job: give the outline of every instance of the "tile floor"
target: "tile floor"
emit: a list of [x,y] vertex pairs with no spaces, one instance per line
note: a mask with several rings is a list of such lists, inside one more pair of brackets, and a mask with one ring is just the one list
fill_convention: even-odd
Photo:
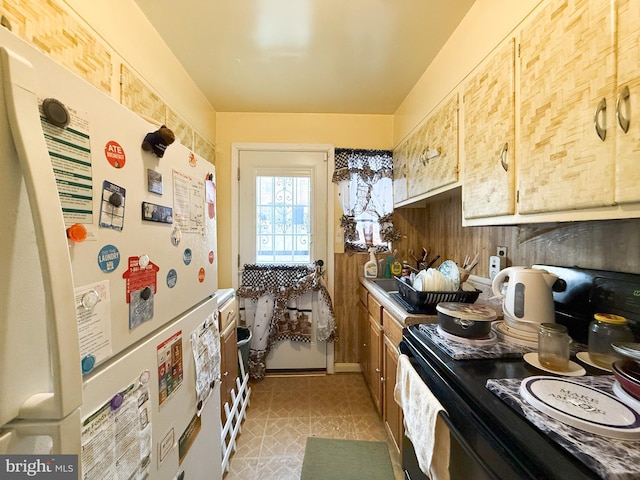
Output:
[[[362,375],[358,373],[343,373],[331,375],[309,375],[267,376],[264,380],[250,382],[252,392],[246,418],[237,442],[237,450],[232,455],[224,480],[299,480],[306,441],[308,436],[376,441],[384,441],[391,445],[381,419],[377,413]],[[389,447],[396,480],[404,479],[394,447]]]

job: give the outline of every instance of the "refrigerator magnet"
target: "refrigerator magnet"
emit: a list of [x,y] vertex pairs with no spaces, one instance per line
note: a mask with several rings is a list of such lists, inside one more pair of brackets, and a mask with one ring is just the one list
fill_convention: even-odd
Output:
[[101,205],[100,219],[99,226],[104,228],[108,228],[120,231],[122,231],[124,222],[125,210],[126,189],[110,182],[105,180],[103,181]]
[[176,224],[173,229],[171,235],[171,241],[172,245],[177,246],[178,246],[180,242],[182,237],[182,233],[178,225]]
[[163,195],[163,178],[162,173],[152,169],[148,169],[147,171],[148,187],[148,191],[159,195]]
[[189,265],[191,263],[192,259],[192,250],[188,248],[186,248],[183,253],[183,261],[185,265]]
[[116,142],[112,140],[106,143],[104,150],[105,156],[108,162],[115,168],[119,169],[124,167],[126,162],[126,155],[121,145]]
[[168,288],[172,288],[176,285],[177,281],[177,273],[175,269],[170,269],[167,274],[166,279],[166,283],[168,287]]
[[169,224],[173,224],[173,210],[171,207],[159,205],[142,201],[142,220],[162,223]]

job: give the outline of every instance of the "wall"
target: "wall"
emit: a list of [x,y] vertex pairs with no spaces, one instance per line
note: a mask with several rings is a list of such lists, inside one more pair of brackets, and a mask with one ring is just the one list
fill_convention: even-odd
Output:
[[394,147],[398,144],[415,129],[422,120],[475,68],[503,39],[507,37],[537,5],[541,3],[541,0],[477,0],[465,17],[411,91],[394,115]]
[[[392,115],[293,114],[217,113],[217,143],[218,206],[219,258],[231,258],[239,232],[232,229],[231,204],[238,200],[231,197],[231,182],[235,182],[235,172],[231,172],[231,143],[291,143],[332,144],[337,147],[379,149],[391,149]],[[343,253],[335,253],[334,258],[334,290],[332,298],[340,340],[334,345],[334,361],[338,363],[357,363],[357,325],[353,299],[357,299],[357,274],[354,269],[354,260]],[[231,270],[231,262],[220,261],[219,283],[222,287],[235,285]]]
[[465,256],[479,254],[479,263],[473,273],[488,279],[489,274],[488,264],[490,255],[494,255],[497,245],[508,246],[508,265],[519,265],[546,264],[608,270],[640,274],[640,219],[611,220],[486,227],[461,227],[461,201],[459,190],[452,195],[429,204],[425,208],[399,209],[394,212],[394,218],[404,237],[394,246],[405,259],[409,248],[418,250],[424,246],[430,247],[434,255],[439,254],[442,258],[462,262]]
[[[337,147],[379,149],[391,149],[392,115],[299,114],[235,113],[218,112],[217,120],[216,143],[217,147],[216,162],[218,185],[217,191],[219,207],[218,225],[219,233],[219,241],[218,245],[220,258],[231,258],[233,245],[237,243],[233,238],[231,212],[230,205],[238,200],[231,197],[231,182],[235,182],[235,172],[231,172],[231,151],[232,143],[301,143],[332,144]],[[220,263],[219,282],[222,287],[232,286],[234,282],[231,271],[231,261],[226,264]]]
[[86,1],[82,0],[0,0],[0,12],[11,24],[12,32],[132,110],[158,123],[167,123],[182,143],[210,161],[214,162],[215,111],[143,15],[133,0]]

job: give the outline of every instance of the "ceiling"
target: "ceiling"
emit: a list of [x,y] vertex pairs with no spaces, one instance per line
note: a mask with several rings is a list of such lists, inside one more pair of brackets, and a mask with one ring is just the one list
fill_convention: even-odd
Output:
[[135,0],[141,9],[215,109],[220,112],[335,113],[362,114],[393,114],[418,80],[469,9],[475,0]]

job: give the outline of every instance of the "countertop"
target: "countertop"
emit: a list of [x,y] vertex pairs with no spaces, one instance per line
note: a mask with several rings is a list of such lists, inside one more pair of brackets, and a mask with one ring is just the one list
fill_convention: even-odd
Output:
[[390,297],[388,293],[379,286],[371,279],[363,277],[359,277],[360,282],[368,291],[403,327],[414,324],[427,323],[437,323],[437,315],[429,315],[409,313]]
[[[437,323],[437,315],[430,315],[409,313],[390,297],[388,293],[371,279],[363,277],[359,277],[360,284],[364,286],[368,291],[402,326],[425,323]],[[490,300],[490,281],[481,277],[476,277],[472,276],[469,281],[474,287],[481,290],[480,297],[476,303],[488,305],[495,310],[498,315],[498,319],[502,318],[502,310],[499,303]]]

